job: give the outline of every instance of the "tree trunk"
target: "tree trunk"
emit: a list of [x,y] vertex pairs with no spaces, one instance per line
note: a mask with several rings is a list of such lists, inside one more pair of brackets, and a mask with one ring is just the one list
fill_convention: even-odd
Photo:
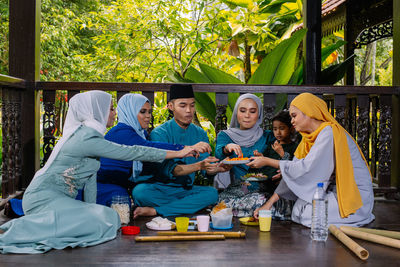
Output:
[[248,45],[247,32],[246,34],[244,44],[245,51],[244,64],[244,69],[245,83],[247,83],[251,76],[251,67],[250,56],[251,46]]

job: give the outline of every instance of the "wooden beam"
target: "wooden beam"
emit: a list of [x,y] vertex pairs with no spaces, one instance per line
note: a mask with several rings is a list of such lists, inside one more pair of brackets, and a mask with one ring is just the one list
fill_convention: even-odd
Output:
[[[393,113],[392,122],[392,165],[391,182],[392,186],[397,186],[400,192],[400,99],[399,95],[392,95],[392,115]],[[393,0],[393,69],[393,82],[393,86],[400,86],[400,0]]]
[[304,80],[306,85],[315,85],[323,83],[323,81],[320,81],[321,71],[321,1],[305,0],[303,2],[304,24],[307,30],[307,32],[304,43],[305,47],[304,51],[305,67],[305,76]]
[[[306,85],[302,86],[290,85],[262,85],[240,84],[192,84],[195,92],[237,93],[290,93],[299,94],[305,92],[310,92],[314,94],[400,94],[400,86],[340,86]],[[65,90],[69,91],[82,90],[124,91],[128,92],[132,91],[153,92],[168,92],[171,85],[170,83],[138,83],[104,82],[36,82],[36,90]]]
[[[354,54],[354,46],[355,36],[354,32],[355,30],[353,26],[353,17],[351,12],[355,12],[352,6],[352,1],[346,1],[346,25],[344,34],[344,38],[347,43],[345,45],[344,53],[345,59],[346,59],[353,54]],[[349,64],[346,72],[345,79],[345,81],[344,79],[346,85],[354,85],[354,56],[353,58]]]
[[39,109],[37,108],[39,103],[37,95],[34,89],[34,83],[29,83],[39,79],[40,53],[40,0],[23,1],[17,0],[9,0],[9,75],[28,81],[26,90],[22,94],[21,134],[22,156],[22,178],[20,186],[19,184],[20,189],[25,188],[33,177],[35,171],[39,164]]

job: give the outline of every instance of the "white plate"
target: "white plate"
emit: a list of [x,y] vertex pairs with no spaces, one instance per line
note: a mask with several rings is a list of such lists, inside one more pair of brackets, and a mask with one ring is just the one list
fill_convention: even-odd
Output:
[[252,181],[255,182],[265,181],[268,180],[268,177],[261,177],[263,178],[257,177],[250,177],[244,178],[246,177],[241,177],[242,180],[252,182]]
[[[172,225],[167,227],[166,226],[164,227],[158,227],[153,225],[155,224],[151,224],[149,221],[147,224],[146,222],[146,227],[152,230],[160,231],[171,230],[175,228],[175,225]],[[170,227],[172,226],[172,228]]]
[[250,162],[250,160],[235,160],[231,161],[223,160],[222,162],[223,164],[232,165],[245,164]]

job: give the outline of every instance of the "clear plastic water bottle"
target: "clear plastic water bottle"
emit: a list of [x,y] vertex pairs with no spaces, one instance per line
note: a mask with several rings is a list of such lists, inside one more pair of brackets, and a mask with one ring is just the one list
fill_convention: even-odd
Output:
[[311,235],[311,239],[317,241],[326,241],[328,236],[328,201],[327,196],[323,188],[323,183],[318,183],[318,186],[313,196],[312,205],[312,212]]

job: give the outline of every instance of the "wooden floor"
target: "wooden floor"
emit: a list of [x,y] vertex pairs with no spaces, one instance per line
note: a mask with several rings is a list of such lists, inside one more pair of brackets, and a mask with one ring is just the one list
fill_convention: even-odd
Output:
[[[233,231],[246,231],[247,239],[230,239],[223,241],[152,242],[148,243],[135,243],[133,236],[123,236],[119,234],[115,240],[94,247],[59,250],[54,250],[42,255],[0,255],[0,266],[58,266],[73,265],[77,266],[98,265],[133,266],[150,265],[173,266],[179,265],[188,266],[297,266],[356,266],[360,265],[367,266],[400,266],[400,250],[360,240],[354,239],[369,251],[371,257],[365,262],[361,261],[337,240],[333,236],[329,236],[326,243],[312,242],[309,237],[309,229],[295,223],[274,221],[270,233],[259,232],[258,227],[250,227],[241,225],[235,219]],[[369,227],[383,229],[400,231],[400,201],[376,201],[374,212],[376,219]],[[141,226],[141,235],[155,235],[155,231],[147,230],[143,224],[151,218],[143,218],[134,222],[137,226]]]

